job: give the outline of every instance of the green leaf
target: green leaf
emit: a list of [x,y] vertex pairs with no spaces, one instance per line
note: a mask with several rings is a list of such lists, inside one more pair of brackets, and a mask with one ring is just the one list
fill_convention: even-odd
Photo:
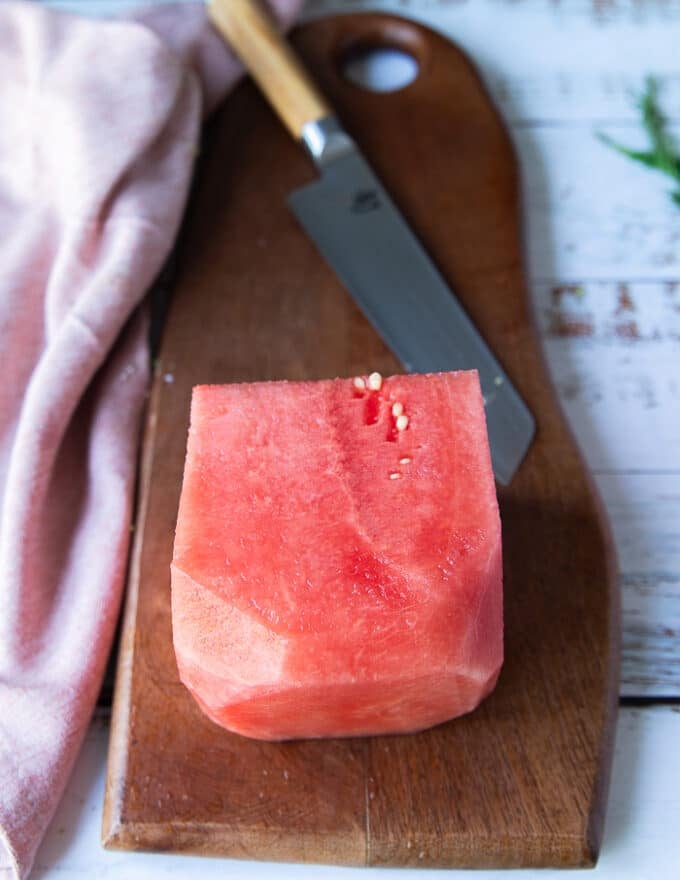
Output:
[[[619,143],[603,133],[596,133],[599,140],[619,153],[647,167],[665,174],[680,183],[680,150],[667,130],[667,120],[660,107],[658,100],[659,86],[657,80],[651,76],[646,79],[645,89],[638,99],[638,104],[642,118],[642,123],[652,146],[649,150],[635,150]],[[680,190],[671,193],[671,199],[680,206]]]
[[667,121],[658,104],[658,81],[652,77],[647,77],[646,88],[639,101],[644,126],[660,160],[675,161],[675,149],[674,144],[666,129]]
[[605,134],[597,133],[599,140],[619,153],[647,166],[653,168],[658,168],[657,161],[657,156],[655,152],[633,150],[617,142]]

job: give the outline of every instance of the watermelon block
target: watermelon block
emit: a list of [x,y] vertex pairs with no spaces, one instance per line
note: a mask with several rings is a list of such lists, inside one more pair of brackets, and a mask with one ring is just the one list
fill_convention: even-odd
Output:
[[476,371],[422,375],[372,376],[313,382],[277,382],[196,387],[193,392],[188,447],[172,565],[172,613],[174,646],[181,679],[210,719],[232,731],[263,740],[408,732],[426,728],[472,710],[495,685],[503,655],[501,532],[480,387]]

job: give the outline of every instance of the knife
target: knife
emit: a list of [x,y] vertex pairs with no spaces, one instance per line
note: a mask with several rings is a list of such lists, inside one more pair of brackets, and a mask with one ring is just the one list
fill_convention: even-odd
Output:
[[507,485],[524,458],[536,428],[531,413],[376,176],[280,32],[269,10],[257,0],[211,0],[208,12],[213,23],[237,53],[293,137],[304,144],[320,173],[320,179],[290,194],[289,204],[301,224],[392,352],[409,372],[432,372],[463,369],[478,369],[484,399],[493,467],[496,479]]

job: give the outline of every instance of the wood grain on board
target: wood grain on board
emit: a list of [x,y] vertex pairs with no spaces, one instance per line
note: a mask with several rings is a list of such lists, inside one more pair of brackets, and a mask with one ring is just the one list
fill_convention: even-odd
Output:
[[[522,270],[516,161],[506,132],[468,60],[442,37],[406,21],[381,16],[346,16],[306,25],[295,34],[297,45],[316,76],[538,418],[538,436],[513,483],[500,494],[504,534],[506,661],[497,690],[473,714],[414,736],[265,744],[230,735],[204,718],[178,679],[171,643],[169,573],[192,385],[201,382],[316,378],[400,369],[285,208],[287,192],[313,178],[312,166],[249,83],[239,88],[211,124],[180,248],[178,281],[164,337],[147,419],[137,524],[115,699],[103,834],[106,847],[188,851],[241,857],[381,865],[444,866],[571,866],[592,864],[598,854],[606,798],[616,700],[618,640],[617,585],[607,532],[582,461],[560,415],[537,348]],[[338,59],[353,47],[386,42],[407,47],[420,61],[420,75],[411,87],[380,96],[344,82]]]

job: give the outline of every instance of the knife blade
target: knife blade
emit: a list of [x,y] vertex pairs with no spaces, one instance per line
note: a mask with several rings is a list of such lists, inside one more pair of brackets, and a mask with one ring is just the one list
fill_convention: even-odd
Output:
[[468,369],[478,370],[484,398],[493,469],[499,483],[508,484],[525,456],[535,432],[534,418],[498,362],[348,133],[343,128],[259,0],[211,0],[210,17],[249,70],[293,136],[305,146],[321,174],[319,179],[290,194],[289,203],[299,222],[387,345],[410,373]]

